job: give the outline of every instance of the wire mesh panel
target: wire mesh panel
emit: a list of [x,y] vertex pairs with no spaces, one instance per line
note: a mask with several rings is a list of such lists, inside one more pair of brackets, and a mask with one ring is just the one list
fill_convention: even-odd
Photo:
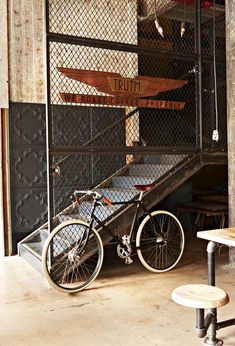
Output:
[[[198,149],[199,128],[198,97],[198,54],[195,50],[195,5],[187,2],[166,0],[100,0],[81,1],[71,0],[47,0],[48,93],[49,157],[53,175],[50,181],[53,207],[52,217],[70,205],[69,196],[75,188],[85,189],[95,186],[106,189],[111,193],[112,189],[125,189],[126,197],[133,198],[133,184],[155,181],[169,172],[183,158],[176,154],[167,156],[167,151],[177,150],[187,152]],[[218,119],[208,90],[213,90],[214,75],[213,68],[213,55],[215,44],[220,60],[224,51],[223,23],[223,6],[215,6],[214,8],[202,9],[202,60],[204,56],[202,75],[204,93],[202,98],[203,114],[203,147],[214,148],[211,138],[214,120],[219,123],[223,133],[221,137],[225,141],[225,114]],[[218,75],[224,78],[225,66],[220,62],[218,66]],[[224,101],[225,95],[221,88],[218,92],[219,99]],[[219,114],[224,112],[223,106],[219,103]],[[151,80],[154,86],[148,89],[146,85]],[[218,23],[215,30],[215,18]]]
[[[71,155],[67,160],[63,162],[60,166],[61,171],[59,175],[54,177],[54,196],[56,212],[57,213],[61,211],[71,203],[70,197],[75,189],[85,190],[98,185],[102,181],[108,178],[118,170],[125,166],[125,157],[121,155],[104,156],[100,157],[97,155],[79,155]],[[55,160],[57,159],[55,156]]]
[[55,33],[91,38],[101,40],[105,40],[128,43],[135,44],[137,43],[137,33],[136,29],[137,23],[137,0],[113,0],[109,1],[105,0],[89,0],[91,1],[83,0],[76,1],[74,0],[49,0],[49,31]]
[[225,59],[225,13],[224,6],[216,6],[208,9],[210,16],[206,17],[202,24],[201,32],[202,36],[202,56],[213,56],[215,50],[216,59]]
[[[187,52],[193,55],[194,49],[194,43],[195,17],[194,6],[183,5],[171,0],[166,1],[160,0],[153,1],[149,0],[143,0],[145,1],[140,1],[138,23],[138,29],[139,45],[146,47],[154,47],[154,48],[167,50],[173,52]],[[162,34],[161,36],[157,30],[158,26],[162,28]],[[182,35],[182,23],[184,26],[184,32]]]
[[82,70],[105,71],[119,73],[126,77],[135,77],[138,73],[138,56],[137,54],[124,51],[105,49],[101,49],[96,47],[90,47],[65,43],[51,42],[50,45],[50,79],[52,83],[50,88],[51,98],[51,103],[57,104],[62,102],[60,95],[61,92],[78,93],[96,95],[105,95],[105,93],[98,92],[96,88],[76,80],[66,77],[63,73],[59,71],[59,67],[64,67]]
[[[149,184],[160,180],[176,170],[178,165],[186,159],[187,155],[166,155],[160,154],[156,155],[139,155],[113,154],[107,154],[83,155],[79,154],[69,155],[67,159],[58,164],[60,168],[60,174],[53,176],[53,188],[54,211],[56,216],[60,213],[59,220],[65,220],[65,218],[75,218],[79,217],[86,220],[89,216],[91,211],[92,205],[85,199],[79,208],[71,207],[71,197],[75,189],[85,190],[96,187],[96,190],[113,202],[118,201],[128,201],[138,196],[138,192],[134,186],[140,184]],[[103,219],[113,213],[117,209],[106,209],[100,206],[97,210],[99,218]],[[61,161],[56,155],[54,158],[55,162]]]
[[[113,145],[117,146],[117,142],[112,139],[121,131],[125,132],[126,145],[131,145],[140,138],[139,117],[144,118],[144,113],[150,116],[140,123],[142,124],[146,123],[150,133],[143,134],[144,137],[151,137],[151,133],[156,137],[156,121],[159,125],[159,128],[165,128],[166,136],[155,143],[148,142],[152,145],[167,146],[167,145],[180,146],[195,145],[195,111],[192,113],[195,108],[195,86],[194,79],[190,75],[194,65],[194,61],[190,61],[186,63],[181,60],[173,59],[160,58],[154,55],[139,54],[114,50],[110,50],[51,42],[50,47],[51,60],[50,71],[51,87],[50,91],[52,104],[62,104],[65,106],[60,108],[60,116],[59,121],[53,120],[53,128],[56,133],[55,140],[58,136],[57,126],[62,127],[64,134],[64,141],[59,145],[72,145],[70,137],[70,132],[77,132],[81,131],[85,134],[86,123],[82,114],[89,111],[87,106],[76,108],[75,104],[63,101],[61,97],[61,93],[90,95],[91,100],[89,106],[93,106],[91,96],[107,95],[96,88],[79,81],[67,77],[59,71],[59,67],[67,67],[89,71],[94,70],[114,72],[127,77],[133,77],[138,73],[149,76],[157,76],[161,75],[165,78],[177,79],[188,78],[187,85],[180,89],[167,92],[151,97],[151,99],[178,101],[185,102],[185,108],[182,110],[171,110],[151,109],[144,111],[142,108],[135,113],[131,107],[121,107],[124,116],[133,112],[133,116],[127,121],[123,118],[122,122],[107,130],[105,134],[96,139],[94,139],[89,143],[93,145]],[[113,109],[106,105],[96,108],[96,119],[98,123],[106,124],[106,128],[114,123],[118,118],[114,116],[118,104],[114,104]],[[177,134],[178,130],[176,125],[179,120],[183,124],[189,123],[189,140],[182,141],[181,133]],[[77,116],[81,115],[81,119],[76,122],[76,115],[68,122],[68,117],[71,112],[71,107],[67,104],[74,104],[73,109]],[[86,140],[72,143],[75,144],[88,144]],[[64,58],[64,63],[60,60],[62,55]],[[106,106],[109,108],[109,112],[105,111]],[[99,133],[93,133],[92,137]],[[53,113],[56,108],[52,108]],[[173,137],[176,141],[172,142]]]
[[223,6],[217,4],[208,10],[208,15],[203,22],[201,31],[202,33],[202,57],[206,60],[202,65],[202,98],[203,120],[202,129],[203,127],[203,147],[210,150],[226,150],[227,145],[226,112],[226,86],[225,41],[225,11]]
[[[216,64],[216,70],[217,82],[215,85],[214,79],[214,75],[215,71],[214,68],[213,63],[208,64],[204,63],[203,66],[203,77],[202,81],[203,86],[202,93],[203,119],[203,142],[204,148],[208,148],[212,150],[221,150],[226,151],[227,143],[227,129],[226,106],[226,70],[224,64]],[[219,140],[217,141],[213,140],[213,133],[216,129],[218,132]]]

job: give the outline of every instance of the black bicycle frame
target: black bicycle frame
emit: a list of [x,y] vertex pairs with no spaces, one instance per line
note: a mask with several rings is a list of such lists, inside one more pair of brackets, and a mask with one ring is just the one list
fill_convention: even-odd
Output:
[[[132,222],[131,229],[129,234],[130,236],[130,241],[132,241],[136,223],[139,214],[139,210],[141,209],[143,210],[143,214],[145,214],[149,215],[150,213],[146,208],[144,204],[141,199],[137,199],[139,200],[126,201],[112,202],[113,205],[136,205],[136,209]],[[119,237],[115,235],[113,231],[105,225],[106,224],[96,217],[95,213],[96,207],[100,204],[99,201],[95,200],[91,213],[89,225],[89,229],[90,231],[93,226],[95,220],[96,221],[100,227],[114,239],[118,244],[123,245],[123,244]]]

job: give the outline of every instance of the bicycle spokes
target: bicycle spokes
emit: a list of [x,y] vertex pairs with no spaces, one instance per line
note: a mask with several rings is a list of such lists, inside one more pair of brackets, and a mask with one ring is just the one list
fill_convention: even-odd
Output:
[[49,237],[43,252],[43,267],[44,273],[51,284],[55,287],[62,291],[76,292],[86,287],[93,281],[100,271],[103,259],[103,246],[100,237],[96,231],[89,228],[87,224],[81,221],[76,220],[72,220],[56,228]]
[[141,224],[137,234],[137,253],[144,266],[151,271],[157,272],[170,270],[172,268],[177,264],[182,255],[184,247],[184,236],[182,228],[179,222],[175,216],[168,212],[162,211],[158,211],[151,213],[150,217],[146,217]]

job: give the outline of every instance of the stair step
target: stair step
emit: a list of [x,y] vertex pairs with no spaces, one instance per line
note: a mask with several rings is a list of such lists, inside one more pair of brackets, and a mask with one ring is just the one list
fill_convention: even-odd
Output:
[[133,185],[149,184],[154,182],[155,178],[138,177],[130,176],[116,176],[112,178],[112,183],[113,187],[118,188],[129,188],[135,186]]
[[18,248],[18,252],[21,257],[22,257],[32,266],[40,273],[42,274],[41,262],[41,258],[43,247],[48,236],[47,230],[41,229],[36,231],[28,237],[23,240],[23,241],[19,243]]
[[30,248],[31,247],[26,244],[22,244],[19,246],[19,250],[18,253],[20,257],[24,258],[24,260],[28,263],[37,271],[41,274],[42,274],[42,267],[41,258],[40,258],[37,256],[35,254]]
[[144,163],[149,164],[162,164],[160,165],[167,164],[173,164],[175,165],[182,160],[188,156],[186,155],[145,155],[144,158]]
[[137,190],[133,187],[134,188],[125,189],[127,188],[121,189],[123,188],[107,188],[97,189],[98,193],[99,192],[106,197],[112,202],[114,202],[127,201],[132,199],[139,194]]
[[[36,244],[44,244],[48,236],[48,230],[46,229],[39,229],[37,230],[27,237],[22,241],[18,244],[29,244],[31,243]],[[41,255],[40,246],[38,247],[40,248],[35,247],[35,251],[39,254],[37,255]]]
[[139,176],[152,178],[155,180],[157,179],[168,171],[174,166],[172,165],[163,165],[145,164],[136,164],[129,167],[129,174],[132,176]]
[[78,213],[71,213],[71,214],[67,212],[68,213],[64,214],[63,213],[57,216],[57,218],[59,222],[60,223],[73,219],[78,219],[80,218]]
[[[95,215],[102,221],[103,221],[109,217],[121,207],[121,205],[111,207],[109,206],[103,205],[101,206],[97,206],[96,208]],[[86,202],[82,202],[79,207],[79,218],[83,220],[88,221],[91,213],[92,207],[92,203]],[[104,195],[107,196],[107,195],[108,194]]]
[[[61,223],[68,220],[75,219],[79,219],[85,221],[89,221],[92,209],[92,202],[87,202],[83,202],[78,206],[77,213],[72,213],[70,214],[67,210],[66,214],[62,214],[58,215],[58,221]],[[124,200],[126,201],[131,199],[139,193],[135,190],[117,189],[103,188],[105,189],[97,189],[97,191],[112,201],[117,201],[119,202]],[[121,208],[122,204],[118,205],[115,205],[111,207],[106,205],[98,206],[97,205],[96,210],[95,214],[102,222],[108,218],[113,214],[117,212],[117,210]],[[72,211],[75,210],[71,208]],[[94,225],[96,226],[96,222]]]

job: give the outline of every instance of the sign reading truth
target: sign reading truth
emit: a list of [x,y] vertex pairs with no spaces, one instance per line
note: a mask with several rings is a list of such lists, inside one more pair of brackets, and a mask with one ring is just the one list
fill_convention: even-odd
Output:
[[64,93],[60,93],[62,100],[65,102],[106,105],[139,107],[152,108],[175,109],[180,110],[184,108],[185,103],[183,102],[158,100],[151,98],[143,98],[146,97],[152,97],[162,92],[179,88],[185,85],[187,81],[144,76],[137,76],[134,78],[125,78],[117,73],[86,70],[58,67],[57,69],[67,77],[73,79],[94,87],[99,91],[114,96],[92,95],[78,94]]

